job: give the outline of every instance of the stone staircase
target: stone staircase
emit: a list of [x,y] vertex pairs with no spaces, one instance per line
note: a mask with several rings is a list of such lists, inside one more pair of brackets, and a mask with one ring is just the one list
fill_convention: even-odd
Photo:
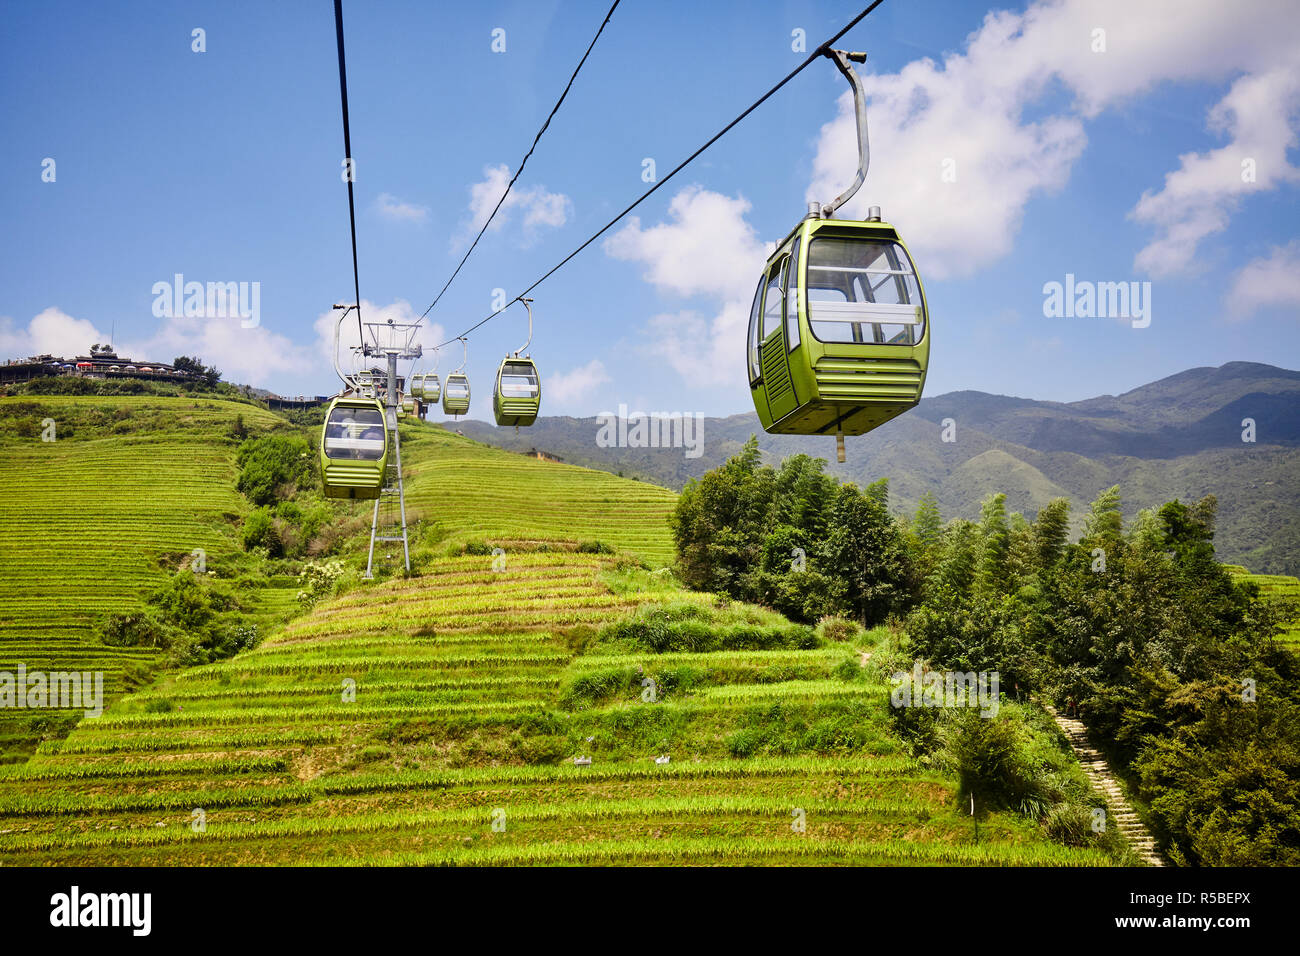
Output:
[[1118,783],[1101,753],[1089,743],[1084,724],[1079,720],[1061,715],[1049,706],[1048,711],[1065,734],[1081,765],[1093,786],[1104,798],[1108,806],[1107,825],[1115,825],[1140,858],[1147,864],[1153,866],[1164,866],[1165,862],[1156,850],[1155,841],[1126,800]]

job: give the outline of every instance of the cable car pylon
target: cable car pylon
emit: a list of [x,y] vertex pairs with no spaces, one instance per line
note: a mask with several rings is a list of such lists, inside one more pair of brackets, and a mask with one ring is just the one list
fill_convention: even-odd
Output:
[[[343,311],[336,324],[334,366],[345,388],[332,400],[322,435],[322,473],[326,496],[374,499],[374,505],[365,579],[373,578],[375,544],[402,542],[404,568],[411,571],[398,417],[402,402],[397,373],[397,361],[419,360],[423,348],[414,340],[421,323],[363,322],[370,339],[353,348],[368,366],[369,359],[382,357],[387,368],[378,382],[370,368],[350,375],[343,372],[338,360],[339,331],[345,317],[356,306],[336,304],[333,308]],[[382,426],[382,443],[377,434]]]
[[[362,343],[362,354],[366,356],[383,356],[386,361],[386,385],[384,391],[385,418],[392,445],[384,487],[375,502],[365,578],[373,578],[375,543],[402,543],[404,567],[407,572],[411,570],[398,419],[401,400],[398,387],[397,364],[399,360],[417,361],[422,355],[422,347],[414,340],[421,323],[397,323],[390,319],[383,323],[365,322],[374,344]],[[381,508],[390,516],[381,527],[380,518]],[[392,517],[392,502],[395,497],[397,502],[397,515]]]

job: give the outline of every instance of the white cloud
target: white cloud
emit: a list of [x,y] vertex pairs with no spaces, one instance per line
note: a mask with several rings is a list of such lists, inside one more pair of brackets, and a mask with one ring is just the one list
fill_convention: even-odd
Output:
[[1244,318],[1260,308],[1272,306],[1300,307],[1300,240],[1294,240],[1285,246],[1273,247],[1269,255],[1250,262],[1237,273],[1227,297],[1229,316],[1237,319]]
[[429,212],[428,208],[405,202],[388,193],[382,193],[376,198],[375,205],[381,216],[394,221],[421,222],[426,220]]
[[[266,387],[279,376],[308,374],[316,364],[309,351],[263,325],[244,329],[239,318],[164,317],[152,334],[142,339],[113,342],[119,355],[142,361],[170,362],[178,355],[193,355],[220,369],[227,381]],[[16,327],[11,319],[0,320],[0,352],[19,357],[45,353],[70,357],[88,352],[91,343],[107,343],[110,337],[90,321],[70,316],[53,306],[36,315],[24,329]]]
[[141,341],[120,343],[117,348],[119,354],[167,362],[180,355],[198,356],[205,364],[217,367],[226,381],[268,388],[286,376],[299,376],[309,373],[312,364],[311,351],[263,325],[245,329],[238,318],[202,318],[177,316],[164,318],[151,336]]
[[[1019,44],[1012,27],[1018,18],[1004,13],[989,19],[966,55],[949,56],[941,70],[930,58],[912,62],[897,74],[863,77],[869,96],[869,129],[873,147],[867,183],[837,215],[864,219],[868,205],[881,205],[884,218],[897,224],[930,277],[967,276],[1009,253],[1026,204],[1033,195],[1062,187],[1086,140],[1078,118],[1057,116],[1023,124],[1021,117],[1029,91],[1041,89],[1042,79],[1034,76],[1010,77],[1004,71],[1011,51]],[[821,129],[807,200],[830,201],[850,182],[857,165],[856,129],[851,93],[846,89],[839,99],[839,115]],[[951,170],[951,182],[942,178],[946,168]]]
[[[162,317],[153,332],[144,337],[115,343],[119,355],[143,361],[171,362],[178,355],[192,355],[221,370],[226,381],[276,389],[332,387],[337,382],[332,363],[336,312],[321,313],[313,323],[315,341],[303,346],[263,324],[250,328],[243,327],[239,318]],[[108,335],[90,321],[70,316],[53,306],[36,315],[24,328],[8,317],[0,317],[0,357],[19,357],[47,353],[69,357],[87,352],[91,343],[108,342]],[[407,301],[401,300],[382,306],[363,300],[363,318],[414,322],[419,316]],[[432,347],[447,338],[444,327],[436,323],[423,325],[414,340],[425,347],[425,357],[417,363],[420,369],[432,369],[434,360]],[[343,324],[341,332],[341,361],[346,372],[351,370],[351,354],[346,348],[359,342],[355,312]],[[409,370],[405,361],[400,366],[403,375]]]
[[604,250],[614,258],[646,264],[645,279],[662,290],[683,296],[706,294],[724,298],[738,296],[748,298],[773,244],[762,242],[745,218],[752,206],[745,198],[733,198],[692,185],[681,190],[673,197],[667,213],[672,221],[643,229],[639,217],[630,217],[625,226],[605,240]]
[[23,358],[33,355],[50,354],[67,358],[86,354],[92,344],[107,342],[108,335],[98,330],[89,320],[75,318],[54,307],[49,307],[32,318],[26,328],[18,328],[10,317],[0,317],[0,353],[6,357]]
[[750,302],[758,278],[774,244],[762,242],[745,218],[751,207],[749,201],[690,186],[676,194],[668,207],[669,221],[644,229],[636,216],[604,242],[605,252],[613,258],[641,263],[646,267],[644,278],[660,291],[679,296],[703,296],[716,300],[719,310],[711,319],[691,310],[658,315],[650,320],[651,352],[665,358],[676,371],[695,385],[721,385],[743,381],[743,345]]
[[[506,197],[488,229],[489,233],[499,231],[511,220],[515,211],[522,214],[520,237],[522,244],[530,243],[542,227],[556,228],[565,225],[573,204],[567,195],[548,191],[541,185],[522,187],[516,185]],[[511,177],[509,167],[503,164],[484,168],[484,179],[470,186],[469,219],[462,224],[461,232],[452,240],[452,249],[458,249],[471,241],[487,220],[506,189]]]
[[[1289,0],[1246,0],[1233,4],[1188,4],[1180,0],[1066,0],[1035,3],[1022,13],[993,12],[968,39],[964,52],[947,55],[941,66],[929,58],[911,62],[897,73],[865,76],[873,156],[866,185],[844,211],[861,217],[869,204],[881,205],[885,218],[898,224],[930,276],[967,276],[1009,253],[1029,200],[1062,187],[1086,143],[1083,120],[1166,81],[1223,81],[1245,72],[1235,105],[1257,120],[1254,150],[1275,159],[1286,126],[1269,136],[1262,125],[1277,117],[1276,98],[1290,88],[1287,79],[1268,75],[1294,60],[1300,25]],[[838,115],[820,131],[808,200],[829,201],[850,181],[856,166],[856,138],[850,93],[840,96]],[[1219,227],[1230,209],[1220,205],[1179,214],[1178,200],[1151,199],[1146,205],[1152,224],[1169,232],[1178,248]],[[1060,88],[1073,95],[1073,102],[1029,121],[1024,115]],[[1175,263],[1175,254],[1149,253],[1150,264]],[[1104,30],[1105,52],[1093,52],[1097,29]],[[943,180],[944,160],[953,160],[954,182]],[[1274,177],[1286,168],[1284,160],[1272,163]]]
[[544,393],[548,403],[553,402],[566,407],[573,405],[586,398],[601,385],[612,381],[600,359],[593,359],[585,365],[577,367],[567,372],[548,376],[543,380]]
[[[650,352],[661,357],[691,386],[729,386],[739,392],[745,382],[744,351],[750,302],[736,300],[723,303],[717,314],[711,317],[690,310],[654,315],[648,323],[647,332],[652,341]],[[761,261],[754,269],[755,283],[762,267]]]
[[1246,195],[1300,180],[1300,170],[1286,162],[1287,151],[1298,143],[1294,123],[1300,107],[1300,54],[1290,63],[1237,80],[1223,99],[1209,113],[1209,128],[1231,137],[1227,145],[1208,152],[1182,154],[1180,167],[1167,175],[1162,190],[1144,192],[1132,214],[1137,221],[1155,226],[1160,235],[1136,255],[1135,266],[1159,277],[1184,271],[1192,264],[1201,240],[1227,227],[1232,213]]

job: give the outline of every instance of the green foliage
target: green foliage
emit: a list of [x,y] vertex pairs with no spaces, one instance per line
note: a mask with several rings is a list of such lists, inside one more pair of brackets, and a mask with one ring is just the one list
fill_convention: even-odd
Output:
[[298,435],[271,434],[247,440],[240,445],[236,460],[239,471],[236,488],[257,506],[269,505],[291,497],[299,487],[311,485],[313,461],[306,439]]
[[733,457],[723,466],[686,485],[672,514],[671,521],[681,577],[687,586],[737,597],[753,589],[746,579],[759,564],[767,517],[774,495],[774,475],[771,469],[760,466],[756,438],[751,438],[740,454]]
[[270,557],[280,557],[283,552],[282,544],[275,526],[271,509],[262,507],[254,510],[245,518],[242,535],[242,543],[245,549],[264,548]]
[[112,615],[101,620],[94,629],[95,636],[103,644],[115,647],[138,647],[165,648],[170,646],[171,636],[168,629],[155,615],[142,612]]
[[199,357],[178,356],[174,359],[172,364],[178,371],[190,373],[210,386],[214,386],[220,381],[221,373],[215,366],[205,366]]
[[821,556],[828,573],[845,585],[844,606],[863,626],[871,627],[884,621],[890,614],[903,610],[911,599],[911,566],[903,536],[889,513],[879,484],[874,492],[860,493],[855,485],[843,485],[836,493],[829,518],[830,530]]
[[912,539],[912,550],[916,557],[918,571],[923,578],[929,575],[938,559],[938,555],[942,542],[943,527],[941,514],[936,497],[932,491],[927,491],[921,498],[910,528]]
[[1025,754],[1021,736],[1014,720],[1007,713],[987,718],[974,709],[960,709],[954,711],[946,723],[942,733],[943,742],[961,781],[960,797],[974,796],[978,807],[990,808],[1003,807],[1018,808],[1041,801],[1041,794],[1037,776]]
[[170,663],[177,665],[200,664],[226,657],[257,644],[257,627],[244,621],[241,608],[229,585],[208,576],[181,569],[170,577],[165,584],[148,595],[146,609],[141,612],[110,615],[98,622],[94,629],[96,637],[106,646],[152,648],[168,652]]
[[834,616],[825,616],[818,623],[816,632],[820,638],[827,642],[846,642],[856,640],[862,633],[862,628],[855,622],[842,617]]
[[904,536],[888,510],[888,484],[882,479],[863,492],[853,485],[841,485],[824,473],[825,461],[802,455],[791,456],[778,470],[760,464],[756,439],[751,438],[739,455],[685,487],[671,519],[681,578],[690,586],[747,601],[761,601],[798,620],[810,622],[829,614],[848,614],[870,627],[907,606],[913,591],[913,571]]
[[1156,737],[1141,753],[1135,765],[1159,829],[1174,839],[1187,862],[1213,866],[1300,866],[1300,826],[1296,816],[1300,801],[1300,709],[1294,701],[1268,696],[1242,702],[1240,684],[1203,689],[1197,706],[1200,716],[1177,727],[1172,735]]
[[1100,545],[1118,540],[1122,530],[1122,520],[1121,499],[1119,486],[1115,485],[1101,492],[1092,504],[1085,520],[1084,538],[1095,544]]
[[[1215,558],[1213,540],[1218,502],[1210,495],[1191,506],[1175,500],[1142,514],[1126,535],[1121,523],[1119,488],[1103,490],[1088,512],[1081,541],[1067,544],[1068,504],[1062,499],[1051,502],[1031,525],[1006,515],[999,495],[986,500],[979,525],[956,521],[943,531],[936,565],[922,587],[923,599],[907,618],[908,649],[937,668],[999,671],[1003,688],[1037,689],[1059,703],[1072,698],[1095,739],[1104,741],[1114,765],[1131,768],[1156,830],[1175,860],[1223,865],[1294,864],[1300,840],[1300,788],[1295,787],[1300,666],[1276,641],[1289,611],[1259,597],[1252,585],[1238,583]],[[1009,808],[1039,800],[1011,729],[996,722],[946,722],[921,715],[897,715],[900,732],[919,750],[934,746],[936,723],[966,788]],[[1082,816],[1077,809],[1058,809],[1048,815],[1048,829],[1067,844],[1079,842]],[[1244,678],[1250,678],[1257,702],[1243,703]]]
[[698,603],[677,602],[642,607],[637,613],[603,626],[600,631],[601,641],[657,653],[792,648],[807,649],[819,646],[819,641],[811,627],[785,622],[775,623],[759,620],[747,620],[736,613],[718,612]]
[[1068,538],[1070,502],[1064,498],[1055,498],[1039,512],[1033,524],[1033,538],[1039,567],[1046,569],[1054,568],[1064,553]]
[[987,498],[982,505],[979,529],[981,546],[976,574],[977,585],[982,594],[1005,594],[1009,588],[1010,582],[1009,567],[1010,537],[1005,506],[1006,494],[998,493]]
[[167,583],[150,595],[148,601],[168,622],[192,632],[201,630],[209,626],[218,615],[236,606],[229,588],[205,576],[188,571],[179,571],[171,576]]

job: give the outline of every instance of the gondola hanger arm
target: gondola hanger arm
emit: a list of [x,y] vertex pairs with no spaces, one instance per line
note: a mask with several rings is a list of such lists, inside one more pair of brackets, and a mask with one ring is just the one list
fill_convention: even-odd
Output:
[[533,334],[533,317],[531,309],[531,304],[534,299],[521,296],[517,299],[524,304],[528,314],[528,339],[522,347],[514,352],[514,357],[517,358],[529,348]]
[[819,212],[820,218],[832,218],[835,212],[854,196],[864,182],[869,168],[870,155],[865,92],[861,79],[850,63],[865,63],[867,53],[844,51],[827,48],[822,51],[823,55],[833,60],[839,70],[848,81],[853,92],[859,153],[859,165],[854,180],[847,189],[831,202],[821,206]]
[[343,372],[339,364],[338,354],[341,325],[349,312],[358,306],[342,304],[334,304],[333,310],[343,310],[336,324],[334,335],[334,342],[333,363],[337,374],[346,387],[350,389],[357,389],[357,384],[354,379]]

